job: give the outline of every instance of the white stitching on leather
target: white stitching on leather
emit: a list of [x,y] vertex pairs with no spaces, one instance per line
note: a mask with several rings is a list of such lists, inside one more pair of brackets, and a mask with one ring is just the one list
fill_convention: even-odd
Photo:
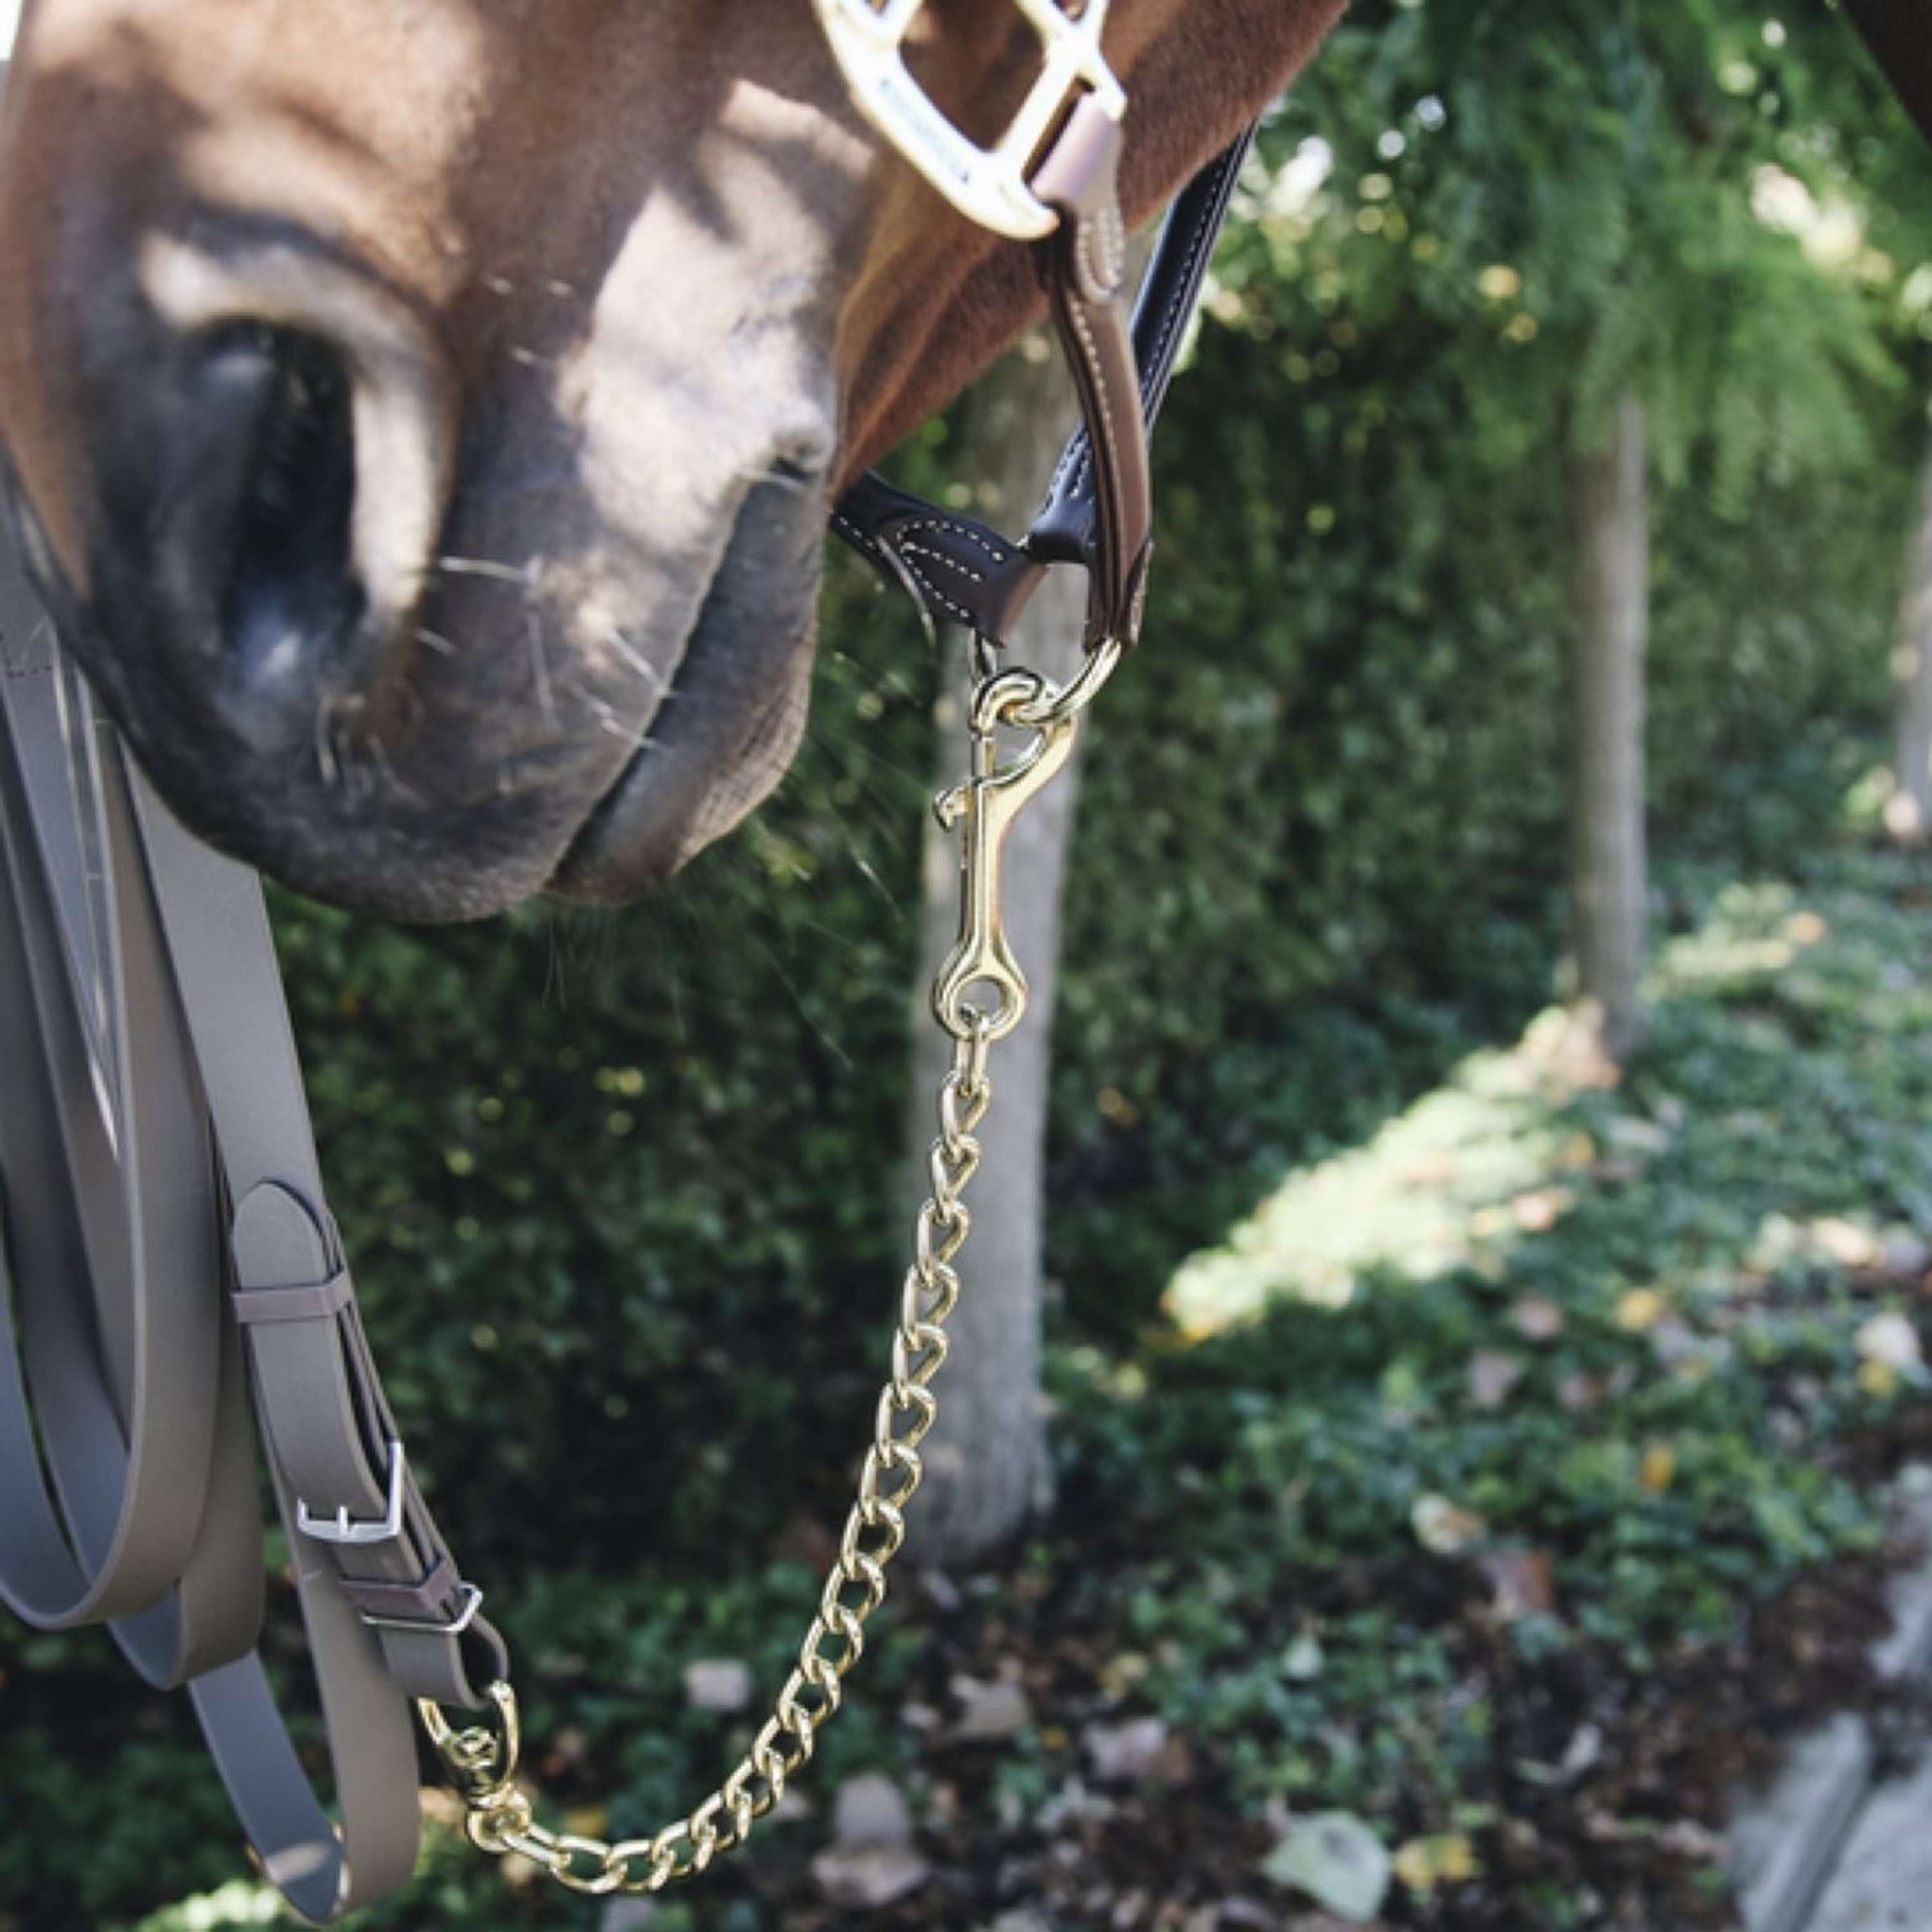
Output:
[[923,530],[945,531],[964,538],[998,564],[1007,560],[1001,549],[982,532],[967,524],[942,518],[926,517],[910,520],[903,525],[901,535],[908,536]]
[[901,555],[908,557],[916,556],[928,557],[976,584],[986,582],[986,574],[976,570],[958,560],[932,547],[902,542],[898,546]]

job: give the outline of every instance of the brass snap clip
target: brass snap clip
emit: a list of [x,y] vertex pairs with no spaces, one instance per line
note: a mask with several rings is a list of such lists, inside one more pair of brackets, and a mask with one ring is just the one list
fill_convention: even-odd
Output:
[[[1036,673],[1016,669],[988,679],[976,692],[970,723],[972,744],[971,776],[935,801],[935,816],[948,831],[962,826],[961,923],[957,941],[934,982],[933,1010],[939,1024],[956,1039],[1000,1040],[1011,1034],[1024,1015],[1028,995],[1027,981],[1006,939],[1002,909],[1001,868],[1005,840],[1026,806],[1058,776],[1071,754],[1078,723],[1076,710],[1056,711],[1048,703],[1049,688]],[[1003,764],[999,734],[1002,726],[1032,731],[1031,742]]]

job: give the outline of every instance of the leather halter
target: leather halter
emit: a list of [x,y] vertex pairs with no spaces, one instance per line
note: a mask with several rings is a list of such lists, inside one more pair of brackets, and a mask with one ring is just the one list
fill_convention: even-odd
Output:
[[[1180,195],[1164,224],[1134,310],[1130,340],[1120,314],[1117,284],[1102,295],[1084,264],[1101,252],[1097,237],[1118,230],[1112,161],[1087,168],[1083,205],[1066,204],[1066,224],[1042,265],[1055,324],[1073,371],[1082,416],[1028,530],[1016,543],[974,518],[933,506],[870,472],[844,494],[832,513],[832,528],[888,578],[908,590],[929,622],[954,622],[1001,642],[1049,568],[1058,564],[1087,568],[1090,577],[1088,643],[1109,636],[1126,645],[1138,641],[1152,525],[1146,442],[1167,391],[1252,134],[1250,129],[1209,164]],[[1071,166],[1042,184],[1048,190],[1076,171]]]
[[[421,1496],[370,1352],[325,1196],[258,880],[187,835],[152,792],[55,638],[9,544],[0,541],[0,1599],[37,1629],[103,1624],[148,1683],[187,1689],[260,1864],[302,1917],[323,1923],[396,1890],[412,1875],[419,1830],[412,1700],[474,1709],[507,1659]],[[1125,247],[1115,190],[1120,120],[1101,89],[1084,90],[1022,182],[1052,221],[1034,248],[1084,415],[1030,529],[1018,542],[868,476],[837,506],[833,527],[940,618],[1001,638],[1049,567],[1082,566],[1090,574],[1089,643],[1125,645],[1138,635],[1150,529],[1145,433],[1166,390],[1247,140],[1220,155],[1180,198],[1158,247],[1130,334],[1118,302]],[[278,1712],[258,1655],[265,1588],[250,1413],[285,1526],[330,1749],[339,1822],[315,1796]],[[1082,20],[1096,50],[1101,8],[1092,0]],[[916,0],[887,0],[881,15],[907,16]],[[876,0],[817,0],[833,11]]]

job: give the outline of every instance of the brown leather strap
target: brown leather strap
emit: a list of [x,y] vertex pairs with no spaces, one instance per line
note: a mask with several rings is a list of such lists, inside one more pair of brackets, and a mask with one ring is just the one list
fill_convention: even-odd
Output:
[[1109,638],[1130,644],[1138,640],[1152,518],[1146,424],[1142,406],[1135,355],[1121,302],[1126,264],[1126,236],[1118,194],[1120,130],[1090,98],[1081,102],[1034,181],[1035,193],[1060,214],[1060,226],[1041,246],[1052,316],[1071,370],[1088,436],[1095,496],[1094,542],[1085,560],[1090,574],[1087,643],[1090,646]]
[[842,495],[831,517],[833,531],[910,595],[928,622],[956,622],[994,640],[1004,639],[1050,566],[1078,566],[1094,576],[1089,632],[1137,638],[1148,548],[1145,439],[1161,406],[1252,131],[1246,130],[1184,190],[1166,223],[1135,307],[1130,357],[1124,352],[1118,287],[1106,289],[1111,238],[1119,232],[1118,204],[1109,191],[1118,143],[1076,115],[1035,176],[1036,190],[1063,208],[1063,230],[1038,246],[1051,308],[1074,368],[1082,416],[1029,531],[1018,543],[973,517],[938,507],[868,472]]

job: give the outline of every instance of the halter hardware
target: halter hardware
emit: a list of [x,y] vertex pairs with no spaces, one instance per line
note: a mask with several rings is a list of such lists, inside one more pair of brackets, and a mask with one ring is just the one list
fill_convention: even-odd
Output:
[[430,1628],[443,1637],[453,1638],[464,1636],[476,1621],[484,1600],[484,1592],[477,1586],[465,1582],[459,1586],[460,1608],[454,1617],[444,1623],[428,1623],[422,1620],[381,1614],[364,1610],[358,1612],[364,1625],[372,1630],[394,1630],[414,1635]]
[[364,1521],[355,1520],[346,1507],[338,1509],[332,1516],[313,1515],[305,1502],[297,1500],[296,1528],[310,1540],[338,1546],[362,1547],[393,1541],[400,1535],[403,1526],[408,1460],[402,1442],[392,1439],[388,1444],[388,1468],[386,1510],[382,1519]]
[[[934,813],[943,830],[962,828],[960,924],[956,944],[938,971],[932,990],[932,1010],[939,1025],[956,1037],[980,1032],[988,1042],[1004,1038],[1018,1028],[1028,998],[1028,982],[1006,937],[1003,911],[1002,867],[1007,836],[1026,806],[1058,776],[1072,754],[1080,714],[1120,659],[1120,646],[1111,640],[1089,658],[1080,673],[1064,688],[1049,687],[1036,673],[1018,668],[981,678],[970,710],[971,772],[968,780],[934,800]],[[1018,754],[1002,762],[1001,728],[1030,730],[1036,735]],[[988,1009],[972,997],[988,991],[998,1002]]]
[[910,73],[904,58],[904,40],[928,0],[814,0],[818,14],[856,106],[887,142],[962,214],[982,227],[1013,239],[1037,240],[1058,226],[1058,214],[1034,193],[1030,182],[1040,150],[1078,98],[1090,98],[1116,123],[1125,115],[1126,97],[1100,46],[1108,0],[1090,0],[1076,17],[1054,0],[1012,0],[1042,44],[1043,66],[1019,110],[998,140],[988,148],[979,146],[944,114]]

